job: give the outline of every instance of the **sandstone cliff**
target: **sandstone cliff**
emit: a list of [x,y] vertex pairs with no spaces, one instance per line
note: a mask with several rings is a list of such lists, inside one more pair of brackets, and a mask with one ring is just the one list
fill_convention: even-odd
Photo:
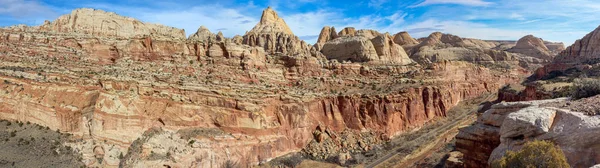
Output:
[[[527,35],[518,40],[515,46],[508,50],[507,51],[515,53],[520,53],[525,55],[530,56],[547,61],[551,61],[553,59],[554,55],[550,49],[544,44],[546,44],[543,40],[532,35]],[[560,48],[556,46],[555,45],[554,49]]]
[[584,69],[583,67],[597,63],[598,55],[600,55],[600,47],[597,46],[600,41],[600,26],[593,31],[588,34],[581,39],[577,40],[574,44],[568,47],[563,51],[558,54],[550,64],[543,66],[545,67],[538,68],[532,76],[532,78],[536,79],[540,79],[548,75],[549,73],[554,71],[559,72],[563,72],[566,70],[574,68],[580,70]]
[[321,50],[320,51],[329,59],[334,59],[340,61],[367,62],[386,64],[390,64],[405,65],[413,63],[404,50],[400,45],[394,43],[392,36],[387,33],[383,34],[373,30],[361,30],[355,31],[354,28],[345,28],[337,35],[332,35],[331,29],[324,27],[319,37],[320,41],[314,46],[320,46]]
[[399,45],[411,45],[418,44],[418,41],[411,37],[408,33],[404,31],[405,32],[400,32],[394,35],[394,43],[395,43]]
[[574,44],[568,47],[562,52],[557,57],[553,62],[560,63],[582,63],[599,58],[600,54],[600,26],[593,31],[586,35],[581,39],[577,40]]
[[496,46],[492,43],[481,40],[464,38],[449,34],[443,34],[439,32],[435,32],[430,35],[419,44],[409,48],[408,50],[412,59],[421,64],[427,64],[446,60],[453,61],[485,62],[504,61],[511,61],[515,60],[512,54],[505,52],[491,49]]
[[265,51],[272,54],[276,53],[280,53],[293,56],[298,55],[311,55],[315,56],[318,55],[314,52],[311,52],[312,46],[310,46],[305,42],[301,40],[296,36],[292,32],[283,19],[279,17],[275,11],[269,7],[263,11],[260,22],[251,30],[243,36],[243,44],[251,46],[256,46],[263,47]]
[[[501,86],[519,81],[522,72],[514,69],[494,70],[463,61],[442,61],[431,63],[428,67],[412,66],[390,66],[391,63],[403,65],[410,61],[401,46],[394,43],[391,35],[369,30],[345,29],[327,43],[357,39],[359,46],[365,46],[368,58],[385,64],[373,64],[360,62],[346,63],[314,57],[320,53],[296,38],[272,9],[266,9],[255,31],[228,40],[202,28],[189,39],[151,35],[131,34],[131,38],[118,37],[127,33],[102,35],[47,31],[20,25],[9,29],[0,29],[0,81],[0,115],[2,119],[28,121],[73,134],[78,141],[68,144],[84,155],[83,162],[89,167],[149,167],[157,164],[178,167],[221,165],[230,159],[244,166],[252,166],[292,152],[299,151],[316,138],[313,134],[317,129],[338,132],[349,129],[368,132],[378,138],[377,143],[445,116],[448,110],[460,101],[494,91]],[[93,20],[90,15],[78,15],[77,20]],[[117,20],[122,17],[110,15],[106,20]],[[114,30],[127,32],[127,28]],[[371,148],[373,144],[368,144],[365,149]]]
[[84,8],[74,10],[71,14],[61,16],[53,22],[47,22],[39,28],[42,30],[64,33],[79,33],[103,37],[128,38],[138,38],[146,36],[151,36],[155,38],[183,39],[185,38],[185,34],[184,30],[166,26],[156,24],[144,23],[135,19],[121,16],[111,12],[106,12],[101,10]]

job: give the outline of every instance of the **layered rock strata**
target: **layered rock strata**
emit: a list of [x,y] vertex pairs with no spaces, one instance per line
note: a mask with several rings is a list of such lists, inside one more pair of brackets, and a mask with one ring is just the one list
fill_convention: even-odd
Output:
[[[390,138],[446,115],[447,110],[463,100],[494,91],[503,84],[518,82],[522,72],[509,69],[501,72],[462,61],[439,61],[426,67],[412,66],[390,66],[386,64],[343,63],[321,59],[318,51],[294,47],[296,40],[271,41],[275,38],[294,37],[274,11],[266,9],[257,28],[244,36],[228,39],[202,28],[188,39],[176,37],[168,38],[151,33],[131,33],[131,38],[116,37],[108,32],[85,31],[85,27],[76,26],[70,33],[47,31],[32,27],[0,29],[0,81],[0,109],[0,118],[33,122],[72,134],[81,139],[70,145],[83,154],[86,166],[115,167],[146,167],[160,164],[174,167],[207,166],[221,165],[231,159],[244,167],[258,164],[289,153],[298,151],[315,138],[313,134],[319,125],[330,131],[339,132],[348,129],[371,132],[381,138]],[[397,55],[402,48],[395,44],[389,34],[381,34],[374,31],[353,31],[348,28],[343,38],[366,38],[372,47],[372,54],[378,57]],[[268,40],[263,44],[248,42],[248,39]],[[377,58],[391,63],[396,57]]]

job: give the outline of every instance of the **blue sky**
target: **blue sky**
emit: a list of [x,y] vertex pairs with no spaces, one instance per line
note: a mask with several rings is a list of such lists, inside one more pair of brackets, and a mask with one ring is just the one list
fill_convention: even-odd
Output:
[[336,0],[332,1],[320,0],[259,0],[249,1],[227,0],[138,1],[106,0],[89,1],[77,0],[32,1],[22,0],[0,0],[0,26],[8,26],[18,24],[39,25],[45,20],[53,20],[61,15],[70,13],[71,10],[84,7],[100,9],[139,19],[146,22],[157,23],[184,29],[188,35],[194,33],[202,24],[214,32],[222,31],[225,36],[231,37],[237,34],[242,35],[256,24],[260,18],[261,11],[268,6],[274,8],[287,23],[295,34],[310,43],[314,42],[323,26],[335,26],[338,31],[345,27],[354,27],[358,29],[373,29],[383,32],[395,33],[406,30],[414,37],[424,37],[436,31],[472,38],[500,40],[516,40],[528,34],[532,34],[545,40],[563,42],[568,46],[600,25],[600,1],[594,0],[374,0],[356,1]]

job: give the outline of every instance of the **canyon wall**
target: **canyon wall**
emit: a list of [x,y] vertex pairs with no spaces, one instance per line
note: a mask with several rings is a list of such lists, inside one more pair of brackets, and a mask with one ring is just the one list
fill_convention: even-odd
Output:
[[[461,101],[489,93],[506,84],[517,82],[524,73],[522,69],[497,69],[487,68],[470,59],[462,60],[439,60],[421,65],[414,63],[401,46],[393,41],[413,44],[417,41],[403,32],[396,38],[370,30],[357,30],[346,28],[336,35],[333,29],[328,31],[332,37],[323,37],[324,41],[339,38],[364,37],[373,48],[372,56],[382,56],[374,62],[344,62],[327,60],[328,56],[297,38],[271,8],[264,10],[262,20],[254,29],[242,37],[225,38],[221,33],[213,34],[205,27],[187,39],[180,37],[179,31],[157,25],[143,24],[136,20],[97,10],[82,9],[38,27],[11,27],[0,30],[0,104],[0,118],[32,122],[74,135],[82,141],[69,144],[84,156],[86,166],[123,167],[145,167],[153,165],[219,167],[229,160],[237,162],[244,167],[259,164],[292,152],[298,152],[315,139],[314,132],[318,130],[330,130],[336,132],[347,130],[372,133],[382,141],[420,127],[437,118],[446,116],[447,111]],[[136,26],[119,28],[98,26],[99,22],[84,17],[101,15],[103,19]],[[495,59],[479,58],[498,64],[513,63],[505,52],[490,51]],[[439,36],[443,42],[475,43],[480,41],[462,39],[455,36]]]

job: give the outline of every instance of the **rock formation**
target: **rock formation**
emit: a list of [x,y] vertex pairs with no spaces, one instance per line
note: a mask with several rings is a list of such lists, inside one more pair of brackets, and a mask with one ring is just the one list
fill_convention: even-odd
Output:
[[335,27],[332,27],[326,26],[324,27],[323,27],[320,33],[317,41],[315,45],[316,49],[320,51],[325,43],[328,41],[330,41],[338,37],[337,30],[336,32]]
[[404,32],[400,32],[394,35],[394,43],[398,44],[399,45],[411,45],[418,44],[418,41],[411,37],[408,33],[409,32],[402,31]]
[[[76,140],[67,144],[83,155],[82,161],[88,167],[150,167],[156,165],[178,167],[203,167],[224,165],[229,159],[246,168],[300,150],[320,138],[329,138],[347,129],[354,137],[366,132],[375,139],[355,142],[359,144],[356,150],[371,149],[377,143],[417,128],[447,115],[447,111],[461,101],[489,93],[506,84],[518,82],[523,74],[519,70],[487,68],[466,60],[432,62],[426,67],[405,65],[411,62],[404,50],[391,35],[369,30],[343,29],[335,38],[335,31],[330,30],[322,51],[328,53],[332,61],[319,57],[321,52],[299,40],[271,8],[264,10],[260,23],[245,35],[226,39],[220,32],[216,35],[202,27],[188,39],[183,38],[183,31],[173,33],[170,29],[95,10],[81,9],[38,27],[16,26],[0,30],[0,81],[0,119],[27,121],[72,134]],[[115,21],[140,26],[132,28],[97,27],[96,20]],[[453,37],[438,39],[442,41],[462,41]],[[319,132],[331,132],[327,136],[314,136]],[[496,57],[488,56],[496,60],[503,58],[502,52]],[[83,11],[100,14],[79,14]],[[350,64],[344,59],[356,59]],[[335,148],[344,151],[342,144]]]
[[565,99],[555,99],[551,100],[544,100],[525,102],[503,103],[497,104],[480,116],[475,125],[470,126],[461,130],[457,137],[456,148],[464,154],[465,167],[480,167],[502,157],[508,150],[519,150],[526,141],[539,140],[547,140],[552,142],[562,149],[569,163],[573,167],[589,167],[595,165],[598,161],[599,156],[595,151],[599,150],[596,144],[600,139],[595,135],[600,129],[600,119],[596,116],[587,116],[582,113],[572,111],[553,107],[548,107],[544,104],[553,104],[566,101]]
[[354,27],[347,27],[343,29],[338,33],[338,36],[354,36],[356,35],[356,31]]
[[519,53],[530,56],[540,59],[550,61],[552,60],[554,56],[551,51],[547,48],[544,41],[543,40],[532,35],[527,35],[518,40],[515,46],[508,50],[507,51],[515,53]]
[[[345,28],[340,32],[338,36],[332,36],[331,30],[326,26],[319,37],[320,41],[315,46],[322,46],[320,51],[329,59],[335,59],[339,61],[366,62],[405,65],[413,63],[401,46],[393,42],[393,38],[388,33],[382,34],[373,30],[360,30],[356,31],[352,28]],[[331,33],[326,33],[323,31],[328,31]]]
[[185,39],[185,34],[184,30],[166,26],[154,24],[144,23],[135,19],[121,16],[111,12],[107,12],[100,10],[85,8],[75,10],[70,14],[62,16],[52,22],[47,22],[39,28],[39,29],[50,31],[64,33],[80,33],[103,37],[128,38],[138,38],[146,36],[151,36],[155,38]]
[[491,49],[495,46],[491,43],[482,40],[463,38],[449,34],[443,34],[439,32],[436,32],[431,34],[419,44],[409,48],[410,58],[421,64],[427,64],[442,61],[458,61],[458,60],[474,62],[510,61],[514,59],[512,54]]
[[600,58],[600,25],[598,28],[586,35],[581,39],[577,40],[574,44],[568,47],[562,52],[557,57],[553,62],[562,63],[583,63],[587,61]]
[[251,46],[256,46],[263,47],[265,51],[272,54],[276,53],[280,53],[290,55],[311,55],[311,47],[306,43],[293,34],[291,30],[287,25],[283,19],[279,17],[277,13],[269,7],[263,11],[260,22],[251,30],[243,36],[243,44]]
[[211,33],[209,29],[203,26],[201,26],[197,31],[197,32],[189,36],[191,37],[187,38],[190,40],[208,42],[206,43],[217,42],[217,35]]

